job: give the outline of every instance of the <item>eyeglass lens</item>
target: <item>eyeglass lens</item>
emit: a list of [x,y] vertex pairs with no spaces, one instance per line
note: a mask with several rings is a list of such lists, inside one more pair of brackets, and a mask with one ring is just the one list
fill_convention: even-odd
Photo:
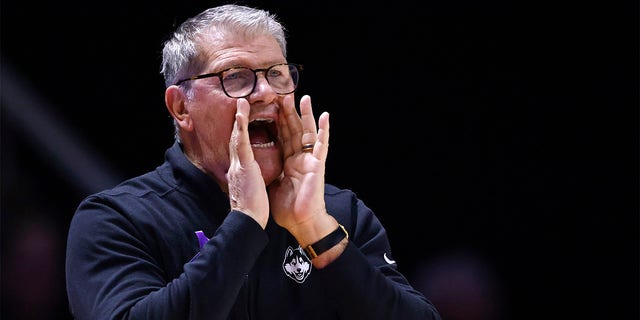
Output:
[[[247,96],[253,92],[257,78],[257,71],[247,68],[239,67],[226,70],[222,75],[222,84],[227,94],[232,97],[243,97]],[[287,94],[295,91],[299,76],[298,68],[292,64],[278,64],[263,71],[269,84],[276,93],[281,94]]]

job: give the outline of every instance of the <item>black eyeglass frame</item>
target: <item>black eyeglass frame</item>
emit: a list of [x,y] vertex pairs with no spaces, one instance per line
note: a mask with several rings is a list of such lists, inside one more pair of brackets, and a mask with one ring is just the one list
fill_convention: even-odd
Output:
[[[231,98],[244,98],[250,95],[254,92],[257,81],[257,72],[265,72],[266,76],[267,71],[273,68],[278,66],[285,65],[294,66],[298,72],[298,78],[292,91],[284,93],[277,93],[280,95],[284,95],[289,94],[295,92],[298,86],[299,80],[300,75],[299,74],[303,69],[303,65],[294,63],[280,63],[273,65],[266,68],[257,69],[253,69],[245,67],[234,67],[228,68],[218,72],[198,75],[183,79],[179,80],[174,84],[178,86],[187,81],[195,80],[200,79],[212,77],[218,77],[220,81],[221,86],[225,95]],[[254,75],[254,79],[253,86],[251,90],[247,95],[236,97],[231,96],[226,90],[222,76],[223,73],[233,69],[237,69],[242,68],[247,69],[252,71]],[[269,82],[269,78],[265,76],[265,79]]]

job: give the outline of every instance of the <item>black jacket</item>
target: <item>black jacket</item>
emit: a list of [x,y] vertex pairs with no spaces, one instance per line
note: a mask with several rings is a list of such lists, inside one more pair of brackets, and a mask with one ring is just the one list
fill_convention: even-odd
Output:
[[[166,153],[164,163],[155,170],[88,197],[81,202],[71,222],[68,237],[66,263],[66,283],[71,312],[76,319],[297,319],[439,319],[437,311],[425,297],[411,287],[392,261],[390,246],[385,230],[373,212],[350,191],[327,184],[325,190],[326,209],[348,230],[350,242],[344,254],[324,269],[314,269],[294,237],[270,219],[265,231],[252,219],[239,212],[230,211],[229,200],[214,181],[187,160],[179,144],[175,143]],[[196,236],[199,231],[202,249]]]

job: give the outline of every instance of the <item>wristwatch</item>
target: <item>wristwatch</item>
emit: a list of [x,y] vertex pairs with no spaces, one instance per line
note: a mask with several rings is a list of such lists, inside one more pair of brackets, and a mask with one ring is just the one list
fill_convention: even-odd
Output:
[[304,249],[308,256],[312,259],[323,253],[333,247],[340,242],[346,237],[348,239],[349,235],[343,225],[339,224],[338,228],[323,238],[316,242],[312,244],[305,247]]

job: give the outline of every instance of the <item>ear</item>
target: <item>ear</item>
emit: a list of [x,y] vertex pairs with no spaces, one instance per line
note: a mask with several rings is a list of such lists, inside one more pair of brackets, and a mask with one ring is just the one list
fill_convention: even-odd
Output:
[[192,123],[189,114],[188,110],[185,105],[186,99],[185,95],[182,89],[178,86],[172,85],[167,88],[165,92],[165,103],[168,110],[170,114],[182,129],[189,131],[192,127]]

